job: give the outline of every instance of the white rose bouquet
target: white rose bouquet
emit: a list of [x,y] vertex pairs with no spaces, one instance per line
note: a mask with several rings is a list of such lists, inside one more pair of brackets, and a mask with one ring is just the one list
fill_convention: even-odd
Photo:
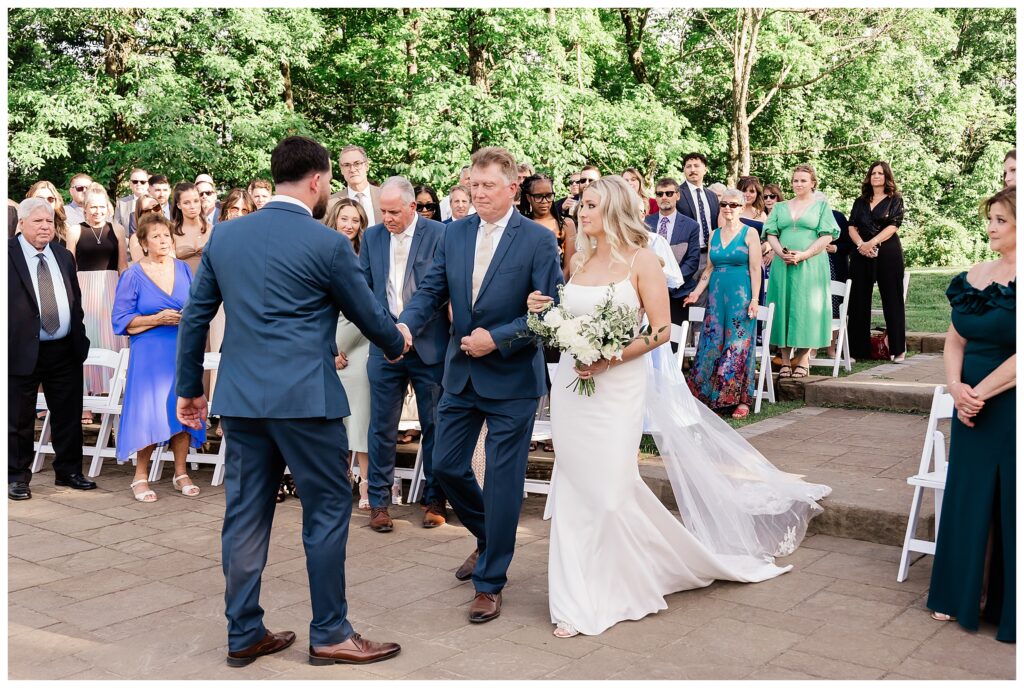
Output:
[[[593,313],[575,316],[561,306],[550,305],[542,313],[529,313],[526,325],[530,332],[539,337],[546,345],[571,354],[575,360],[575,367],[580,368],[603,359],[621,358],[624,348],[637,339],[650,337],[650,326],[638,327],[638,314],[635,308],[615,303],[613,287],[609,286],[607,296],[596,308]],[[567,387],[582,395],[591,396],[597,388],[594,378],[578,378]],[[559,304],[562,300],[562,286],[559,286]]]

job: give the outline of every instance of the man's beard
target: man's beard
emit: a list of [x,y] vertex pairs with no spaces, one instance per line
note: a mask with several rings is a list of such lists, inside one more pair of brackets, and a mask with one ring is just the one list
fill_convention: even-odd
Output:
[[317,202],[312,209],[312,216],[314,219],[321,220],[325,216],[328,204],[330,199],[328,195],[323,195]]

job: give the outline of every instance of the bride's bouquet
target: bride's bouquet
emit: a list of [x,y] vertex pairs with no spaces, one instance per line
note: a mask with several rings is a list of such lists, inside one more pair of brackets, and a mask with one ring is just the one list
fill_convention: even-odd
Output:
[[[642,338],[647,341],[651,333],[649,324],[638,329],[638,314],[636,308],[615,302],[613,286],[609,286],[607,295],[592,313],[575,316],[562,306],[549,305],[542,313],[529,313],[527,321],[527,328],[542,340],[545,345],[573,355],[577,369],[604,359],[621,358],[623,349],[635,340]],[[591,396],[597,388],[594,378],[578,378],[567,387],[582,395]],[[563,301],[562,286],[558,286],[559,304]]]

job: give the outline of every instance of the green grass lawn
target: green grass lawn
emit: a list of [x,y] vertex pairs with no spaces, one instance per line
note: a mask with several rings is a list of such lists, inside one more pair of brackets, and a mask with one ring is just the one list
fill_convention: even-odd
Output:
[[[945,291],[953,277],[968,268],[962,267],[946,267],[942,268],[909,268],[910,280],[906,307],[907,331],[944,333],[948,328],[950,315],[950,307],[945,295]],[[881,304],[876,285],[873,300],[873,308],[880,309]],[[884,326],[884,321],[880,314],[873,317],[873,325]]]

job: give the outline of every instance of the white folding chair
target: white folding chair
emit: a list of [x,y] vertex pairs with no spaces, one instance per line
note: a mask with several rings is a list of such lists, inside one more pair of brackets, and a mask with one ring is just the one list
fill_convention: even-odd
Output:
[[767,306],[758,306],[757,320],[763,323],[761,340],[763,344],[755,346],[755,355],[757,360],[758,370],[757,390],[754,410],[755,414],[759,413],[763,398],[766,394],[770,403],[776,403],[775,393],[771,371],[771,357],[769,349],[770,338],[775,310],[775,304],[771,303]]
[[[83,446],[83,457],[92,457],[88,477],[95,477],[99,475],[103,459],[116,457],[116,449],[108,445],[114,422],[120,414],[130,350],[125,348],[117,352],[107,349],[91,348],[84,365],[104,368],[110,371],[109,384],[109,395],[83,395],[83,411],[90,411],[101,416],[100,429],[94,446]],[[52,442],[51,422],[45,399],[45,393],[39,393],[37,399],[37,407],[47,411],[39,441],[35,445],[36,453],[30,470],[34,473],[40,471],[44,464],[45,454],[55,454]]]
[[[689,306],[687,317],[679,326],[674,325],[670,336],[672,342],[677,343],[677,360],[681,369],[685,358],[694,358],[699,343],[700,331],[705,315],[705,307]],[[685,346],[691,329],[694,329],[692,346]],[[693,327],[694,322],[698,327]],[[678,339],[675,337],[678,331]]]
[[810,366],[819,366],[832,367],[832,377],[837,377],[841,363],[847,372],[852,371],[852,359],[850,355],[847,329],[848,325],[848,315],[849,297],[852,282],[849,278],[846,282],[830,281],[829,307],[831,310],[832,296],[839,296],[841,300],[839,307],[839,317],[832,319],[832,332],[838,332],[835,345],[835,356],[831,358],[823,358],[811,357]]
[[[906,479],[909,484],[915,487],[896,582],[903,582],[908,576],[910,552],[917,552],[934,555],[939,530],[941,509],[947,469],[944,434],[936,428],[939,420],[952,418],[954,411],[953,398],[941,384],[935,388],[918,473]],[[934,490],[934,522],[935,540],[923,540],[915,537],[925,488]]]
[[[905,272],[902,285],[903,292],[903,301],[905,306],[908,297],[910,277],[910,272]],[[871,312],[872,316],[882,316],[884,314],[882,309],[872,309]]]
[[[211,486],[219,486],[224,480],[226,450],[228,437],[226,433],[221,439],[218,453],[201,452],[190,446],[187,461],[192,464],[193,471],[198,468],[198,464],[208,464],[214,467],[213,477],[211,482]],[[153,455],[150,469],[149,482],[160,481],[164,463],[168,461],[174,462],[169,446],[158,446]],[[203,367],[205,371],[216,371],[219,367],[221,354],[216,352],[207,352],[204,357]],[[212,406],[212,395],[210,402]]]

